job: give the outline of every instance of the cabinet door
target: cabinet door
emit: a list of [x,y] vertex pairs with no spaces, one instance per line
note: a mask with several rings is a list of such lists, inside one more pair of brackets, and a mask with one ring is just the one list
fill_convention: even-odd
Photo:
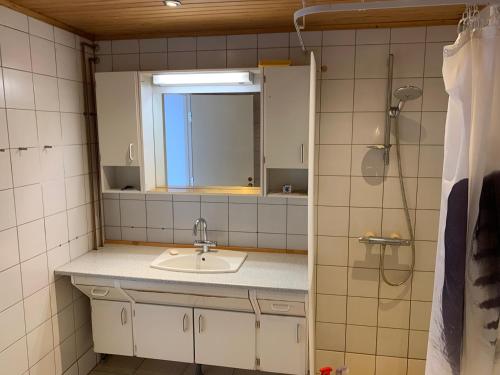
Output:
[[194,362],[193,325],[193,312],[192,308],[186,308],[144,304],[136,304],[134,309],[134,333],[135,355],[140,357],[183,362]]
[[305,318],[291,317],[268,315],[262,315],[260,320],[259,343],[260,369],[262,371],[301,375],[306,373],[307,340],[306,333],[306,322]]
[[96,92],[98,127],[101,164],[105,166],[140,166],[140,146],[139,139],[140,120],[138,76],[137,72],[109,72],[107,73],[96,73]]
[[255,369],[255,314],[201,309],[195,309],[194,315],[195,331],[195,353],[196,363],[244,369]]
[[92,327],[94,344],[94,351],[98,353],[113,354],[129,356],[133,356],[133,342],[132,333],[131,310],[130,303],[126,302],[121,302],[102,300],[97,300],[93,299],[91,302]]
[[309,66],[297,66],[293,67],[272,67],[264,69],[265,80],[263,93],[264,97],[264,151],[266,168],[293,168],[306,169],[308,165],[308,142],[310,71]]

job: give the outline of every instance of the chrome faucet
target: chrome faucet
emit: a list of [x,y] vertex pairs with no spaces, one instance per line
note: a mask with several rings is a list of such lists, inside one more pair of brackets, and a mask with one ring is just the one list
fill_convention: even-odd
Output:
[[201,249],[202,253],[206,253],[209,252],[211,247],[217,246],[217,243],[214,241],[209,241],[207,237],[207,221],[203,218],[198,218],[195,222],[193,228],[193,232],[194,236],[198,236],[199,227],[201,233],[200,235],[201,239],[196,239],[194,242],[194,246]]

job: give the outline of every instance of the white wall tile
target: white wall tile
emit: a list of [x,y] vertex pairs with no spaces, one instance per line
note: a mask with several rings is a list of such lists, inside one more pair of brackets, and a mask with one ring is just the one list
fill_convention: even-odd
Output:
[[62,141],[61,134],[60,113],[54,112],[36,111],[36,119],[38,132],[39,144],[42,146],[48,145],[53,146],[60,145]]
[[394,67],[393,76],[397,78],[404,77],[423,77],[424,67],[425,45],[424,43],[415,43],[411,44],[391,44],[391,52],[394,56]]
[[19,246],[20,260],[24,261],[33,257],[45,251],[46,249],[44,220],[42,219],[18,226],[18,234]]
[[[74,208],[67,211],[68,223],[68,234],[70,241],[82,236],[87,232],[87,222],[86,209],[83,205],[78,207]],[[78,245],[70,242],[70,250],[72,253],[72,246]]]
[[348,239],[345,237],[340,237],[318,236],[317,249],[317,264],[326,265],[347,266],[348,260]]
[[226,36],[199,36],[201,37],[197,37],[196,46],[197,50],[200,51],[204,50],[206,51],[221,50],[225,50],[226,48]]
[[376,373],[388,374],[397,375],[403,375],[407,373],[407,360],[402,358],[391,357],[381,356],[376,356]]
[[31,71],[30,44],[28,34],[20,31],[14,30],[8,27],[0,26],[0,43],[2,47],[2,66],[4,67],[27,71]]
[[420,139],[421,144],[431,144],[440,145],[444,144],[444,138],[446,118],[447,112],[422,112],[421,141]]
[[50,181],[42,184],[42,188],[44,207],[44,215],[48,216],[65,210],[67,206],[66,201],[66,187],[65,183],[63,179],[59,179],[57,180]]
[[226,50],[220,50],[218,51],[197,51],[197,68],[202,69],[222,69],[226,67]]
[[323,69],[322,79],[350,79],[354,78],[354,68],[355,50],[354,46],[336,46],[334,47],[324,47],[322,51],[322,63]]
[[424,88],[422,110],[425,111],[446,111],[448,104],[448,95],[445,90],[443,80],[440,78],[424,78]]
[[374,298],[354,297],[347,297],[347,323],[350,324],[370,326],[377,326],[377,321],[378,299]]
[[35,74],[33,76],[33,83],[35,95],[35,106],[37,110],[50,111],[59,111],[59,103],[57,83],[57,79],[53,77],[48,77],[43,75]]
[[56,268],[68,263],[70,261],[70,257],[69,246],[66,244],[55,248],[47,252],[47,256],[49,276],[49,282],[52,283],[55,281],[56,277],[54,274],[54,271]]
[[69,47],[75,48],[76,46],[76,39],[75,34],[72,33],[68,31],[62,29],[58,27],[54,27],[54,30],[55,42]]
[[80,144],[84,143],[85,124],[85,120],[83,115],[71,113],[60,113],[60,122],[62,133],[62,140],[65,145],[73,145]]
[[321,144],[350,144],[352,140],[353,116],[351,113],[321,113],[320,115],[319,140]]
[[2,246],[0,250],[1,251],[0,262],[0,271],[4,270],[11,267],[19,262],[18,241],[16,228],[11,228],[11,229],[0,231],[0,242]]
[[350,184],[350,178],[347,176],[320,176],[318,182],[318,193],[317,193],[319,205],[334,206],[349,206]]
[[290,205],[287,207],[286,232],[289,234],[298,234],[307,235],[307,206],[294,206]]
[[0,24],[19,30],[26,32],[28,32],[28,17],[21,13],[1,5],[0,10]]
[[236,50],[227,50],[227,57],[226,55],[227,63],[227,68],[245,68],[256,67],[258,63],[257,53],[257,49],[240,49]]
[[168,68],[172,70],[192,69],[196,69],[196,52],[192,51],[187,52],[169,52],[168,57]]
[[266,233],[286,233],[286,206],[278,205],[258,205],[258,231]]
[[284,249],[286,246],[286,234],[266,233],[258,233],[257,238],[257,247],[264,248],[273,248]]
[[457,37],[457,29],[456,25],[447,25],[445,26],[428,26],[427,31],[426,42],[454,42]]
[[395,28],[391,29],[391,43],[413,43],[424,42],[426,38],[426,27],[408,27],[404,28]]
[[8,123],[10,147],[12,148],[25,147],[34,147],[38,146],[38,141],[36,119],[34,111],[27,110],[7,109],[7,119]]
[[13,181],[15,187],[23,186],[40,182],[40,167],[39,148],[29,148],[29,149],[20,151],[15,149],[11,150],[12,173]]
[[377,354],[380,355],[395,357],[407,357],[408,353],[408,331],[406,330],[385,328],[379,328],[377,334]]
[[47,257],[45,253],[30,259],[22,263],[21,264],[21,271],[23,286],[22,284],[24,298],[25,297],[29,296],[35,292],[40,290],[48,285],[48,278]]
[[356,30],[329,30],[327,31],[323,31],[323,38],[322,43],[324,46],[335,45],[354,45],[356,37]]
[[257,49],[257,34],[244,34],[242,35],[227,35],[227,49]]
[[16,225],[16,216],[14,202],[14,198],[13,189],[8,190],[0,191],[0,206],[4,208],[0,211],[0,230],[8,229]]
[[14,189],[15,200],[16,204],[16,210],[17,224],[19,225],[41,218],[43,215],[42,193],[40,184],[35,184]]
[[153,39],[143,39],[139,40],[139,48],[141,53],[163,52],[167,52],[167,39],[165,38],[155,38]]
[[10,268],[0,272],[0,311],[2,311],[22,300],[22,288],[20,267],[18,265]]
[[35,329],[27,335],[28,357],[29,362],[30,366],[34,365],[46,355],[48,354],[53,347],[52,321],[50,319]]
[[6,105],[8,108],[23,109],[34,109],[34,101],[33,86],[32,73],[9,69],[3,69]]
[[229,216],[227,203],[211,203],[201,202],[201,216],[207,220],[209,230],[228,231],[228,216]]
[[8,189],[13,187],[10,153],[7,151],[3,151],[5,152],[0,152],[0,190]]
[[57,71],[56,64],[56,58],[54,44],[53,42],[40,38],[32,36],[30,36],[31,56],[33,71],[35,73],[43,74],[53,76],[55,76]]
[[350,171],[351,147],[346,145],[320,145],[319,148],[319,156],[320,154],[318,173],[321,175],[349,175]]
[[390,29],[362,29],[360,30],[356,30],[356,44],[385,44],[389,43],[390,37]]
[[5,349],[25,335],[24,311],[22,302],[20,302],[15,305],[1,312],[0,313],[0,331],[3,333],[0,336],[0,353]]
[[327,80],[322,82],[321,87],[322,93],[320,101],[321,105],[321,112],[351,112],[353,108],[353,104],[354,80]]
[[26,344],[26,339],[22,338],[13,344],[7,349],[0,353],[0,367],[8,374],[17,375],[21,375],[25,373],[28,369],[27,349]]
[[356,46],[355,74],[357,79],[368,78],[387,78],[388,64],[389,45],[385,44],[381,44],[379,45],[360,45]]
[[168,59],[166,53],[141,53],[139,57],[140,61],[140,70],[160,70],[167,69],[168,65]]
[[121,224],[122,226],[135,227],[146,228],[146,206],[144,201],[128,200],[120,200]]
[[52,25],[31,17],[28,17],[29,31],[30,34],[34,35],[53,41],[54,39],[54,28]]
[[60,106],[60,112],[70,112],[79,113],[83,112],[83,97],[82,90],[83,88],[81,83],[68,80],[64,79],[58,79],[59,96]]
[[384,111],[386,104],[386,99],[385,99],[387,87],[387,83],[385,79],[358,79],[355,81],[354,98],[354,112],[369,112]]
[[271,33],[269,34],[258,34],[258,47],[261,48],[288,47],[289,45],[289,33]]
[[195,51],[196,49],[196,38],[194,37],[177,37],[173,38],[169,38],[168,41],[168,51],[176,52],[183,51]]
[[[9,141],[8,137],[7,124],[6,113],[5,109],[0,109],[0,148],[8,148],[9,146]],[[2,106],[4,106],[4,101],[1,102]]]
[[51,318],[51,309],[49,288],[45,287],[32,295],[28,297],[24,300],[25,311],[26,327],[27,332],[30,332],[40,325],[45,322]]
[[318,206],[318,235],[335,236],[348,236],[349,220],[348,214],[349,212],[349,207],[334,207]]
[[376,338],[376,327],[361,326],[353,325],[347,325],[346,332],[346,350],[350,352],[354,352],[362,354],[375,354]]

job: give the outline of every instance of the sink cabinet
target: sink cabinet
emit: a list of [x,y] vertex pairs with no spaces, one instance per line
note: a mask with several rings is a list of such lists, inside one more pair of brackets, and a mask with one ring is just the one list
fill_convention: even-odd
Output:
[[103,353],[129,356],[133,355],[132,321],[131,316],[131,303],[125,302],[93,299],[91,302],[91,315],[94,344],[94,350],[99,353]]
[[270,372],[292,374],[302,374],[306,366],[306,359],[305,355],[307,346],[306,327],[306,319],[302,317],[298,317],[270,315],[262,315],[260,319],[260,370]]
[[194,361],[193,332],[193,309],[191,308],[145,304],[137,303],[134,308],[133,326],[135,350],[135,355],[140,357],[164,360],[168,360],[192,363]]
[[266,291],[223,286],[202,286],[165,285],[135,281],[124,281],[123,285],[117,280],[82,277],[73,277],[73,284],[91,298],[91,315],[95,352],[183,362],[296,375],[306,375],[308,366],[308,341],[305,304],[307,293]]
[[255,333],[256,322],[254,314],[246,313],[200,309],[195,309],[194,313],[195,335],[195,343],[196,363],[245,369],[254,369],[256,364],[255,345]]

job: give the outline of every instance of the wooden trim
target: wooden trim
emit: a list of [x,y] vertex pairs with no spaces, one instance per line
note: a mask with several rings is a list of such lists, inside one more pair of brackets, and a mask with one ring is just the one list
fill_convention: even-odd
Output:
[[8,0],[0,0],[0,4],[15,11],[19,12],[25,15],[39,20],[60,28],[78,35],[91,41],[95,40],[94,35],[90,34],[79,29],[66,24],[55,19],[44,15],[12,2]]
[[[284,249],[262,248],[245,247],[229,246],[217,246],[218,249],[225,250],[239,251],[252,252],[273,253],[282,254],[286,254],[307,255],[307,250],[294,250]],[[188,248],[192,248],[194,245],[182,244],[175,244],[156,242],[133,241],[123,240],[105,240],[103,244],[114,244],[125,245],[140,246],[163,247]]]

